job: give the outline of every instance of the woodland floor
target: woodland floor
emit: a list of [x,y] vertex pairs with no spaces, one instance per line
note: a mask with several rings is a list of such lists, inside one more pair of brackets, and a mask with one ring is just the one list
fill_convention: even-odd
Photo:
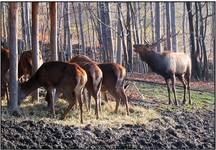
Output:
[[[51,118],[46,108],[46,103],[43,98],[38,104],[33,104],[28,100],[22,104],[21,108],[24,115],[21,117],[16,117],[9,115],[4,102],[2,102],[1,139],[1,149],[10,148],[26,149],[47,148],[107,148],[111,149],[116,148],[118,149],[125,148],[185,148],[214,149],[215,145],[214,137],[215,133],[214,124],[215,119],[214,104],[214,83],[196,82],[191,83],[192,89],[191,93],[193,105],[177,106],[167,105],[168,101],[166,87],[165,85],[142,82],[133,82],[129,81],[130,85],[126,92],[129,98],[130,116],[126,116],[125,111],[125,106],[120,106],[118,114],[113,113],[115,106],[115,102],[111,102],[103,105],[103,109],[99,120],[95,119],[94,111],[88,112],[84,111],[84,124],[79,124],[79,111],[75,110],[70,113],[66,121],[61,121]],[[142,80],[160,83],[164,83],[160,76],[150,75],[146,76],[141,79],[138,74],[135,80]],[[67,104],[58,100],[56,107],[56,113],[61,114]],[[183,91],[182,87],[177,86],[177,100],[182,101],[183,95]],[[42,96],[45,93],[41,92]]]

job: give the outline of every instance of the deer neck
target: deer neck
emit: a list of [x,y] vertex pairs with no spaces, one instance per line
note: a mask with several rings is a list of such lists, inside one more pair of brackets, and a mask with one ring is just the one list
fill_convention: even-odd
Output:
[[160,65],[161,59],[161,57],[159,53],[152,51],[145,53],[141,53],[141,55],[140,55],[142,60],[146,62],[153,71],[156,71],[158,69],[158,65]]

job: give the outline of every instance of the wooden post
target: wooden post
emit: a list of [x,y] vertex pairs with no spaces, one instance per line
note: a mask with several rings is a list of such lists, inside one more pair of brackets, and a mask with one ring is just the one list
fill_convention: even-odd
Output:
[[[33,61],[33,70],[32,74],[34,74],[37,70],[39,67],[39,39],[38,35],[39,35],[38,17],[39,3],[37,2],[32,2],[32,47],[33,51],[32,55]],[[38,103],[39,99],[39,90],[36,90],[36,92],[34,92],[33,97],[34,100],[37,100]]]
[[57,6],[56,2],[51,2],[50,5],[50,16],[51,20],[50,21],[51,25],[50,40],[50,46],[52,53],[52,59],[53,61],[57,61],[58,59],[57,43]]
[[17,34],[17,27],[18,9],[18,3],[14,2],[9,4],[9,40],[10,58],[10,82],[9,86],[10,98],[9,108],[13,110],[16,110],[18,107],[18,59]]

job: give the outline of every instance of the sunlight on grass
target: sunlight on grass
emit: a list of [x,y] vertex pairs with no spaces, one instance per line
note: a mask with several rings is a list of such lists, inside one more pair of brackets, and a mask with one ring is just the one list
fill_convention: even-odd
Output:
[[58,100],[55,109],[56,107],[56,118],[52,118],[51,114],[46,106],[47,105],[44,99],[41,100],[40,103],[33,103],[28,99],[21,105],[21,109],[24,115],[25,116],[16,118],[18,117],[9,116],[7,113],[6,106],[6,102],[2,100],[3,107],[2,114],[2,118],[7,119],[14,119],[19,122],[20,121],[24,120],[29,119],[36,121],[42,120],[48,123],[53,123],[65,125],[69,125],[84,126],[87,124],[97,125],[112,126],[119,126],[122,124],[146,124],[150,121],[155,119],[160,118],[160,116],[157,112],[152,109],[147,109],[143,107],[139,106],[137,106],[129,105],[130,114],[128,117],[126,114],[126,110],[125,106],[119,106],[119,110],[117,114],[113,112],[115,108],[115,103],[114,101],[110,101],[102,106],[102,112],[100,113],[100,117],[97,121],[95,114],[94,108],[95,108],[93,104],[91,111],[92,112],[88,112],[84,106],[84,111],[83,116],[84,124],[80,124],[80,114],[79,107],[76,107],[70,112],[65,120],[59,120],[59,118],[64,111],[67,107],[68,104],[63,100]]

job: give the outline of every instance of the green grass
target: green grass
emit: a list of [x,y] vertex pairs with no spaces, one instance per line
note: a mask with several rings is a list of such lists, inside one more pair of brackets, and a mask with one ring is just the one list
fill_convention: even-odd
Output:
[[[191,90],[191,95],[192,105],[189,105],[188,102],[188,94],[186,94],[186,100],[187,98],[186,105],[184,106],[180,106],[185,108],[186,109],[190,110],[193,109],[208,109],[213,110],[214,106],[214,95],[211,91],[207,92],[201,92],[201,90],[205,90],[203,89],[199,89],[200,91],[195,91]],[[140,90],[141,94],[142,93],[146,100],[150,101],[153,100],[160,102],[158,103],[168,104],[168,94],[166,85],[157,85],[142,83],[138,83],[137,85]],[[183,99],[183,95],[184,93],[183,88],[179,87],[177,87],[176,90],[176,94],[177,100],[181,103]],[[165,108],[173,110],[178,109],[174,106],[165,105],[164,104]],[[171,93],[171,98],[173,102],[174,98],[172,91]]]

